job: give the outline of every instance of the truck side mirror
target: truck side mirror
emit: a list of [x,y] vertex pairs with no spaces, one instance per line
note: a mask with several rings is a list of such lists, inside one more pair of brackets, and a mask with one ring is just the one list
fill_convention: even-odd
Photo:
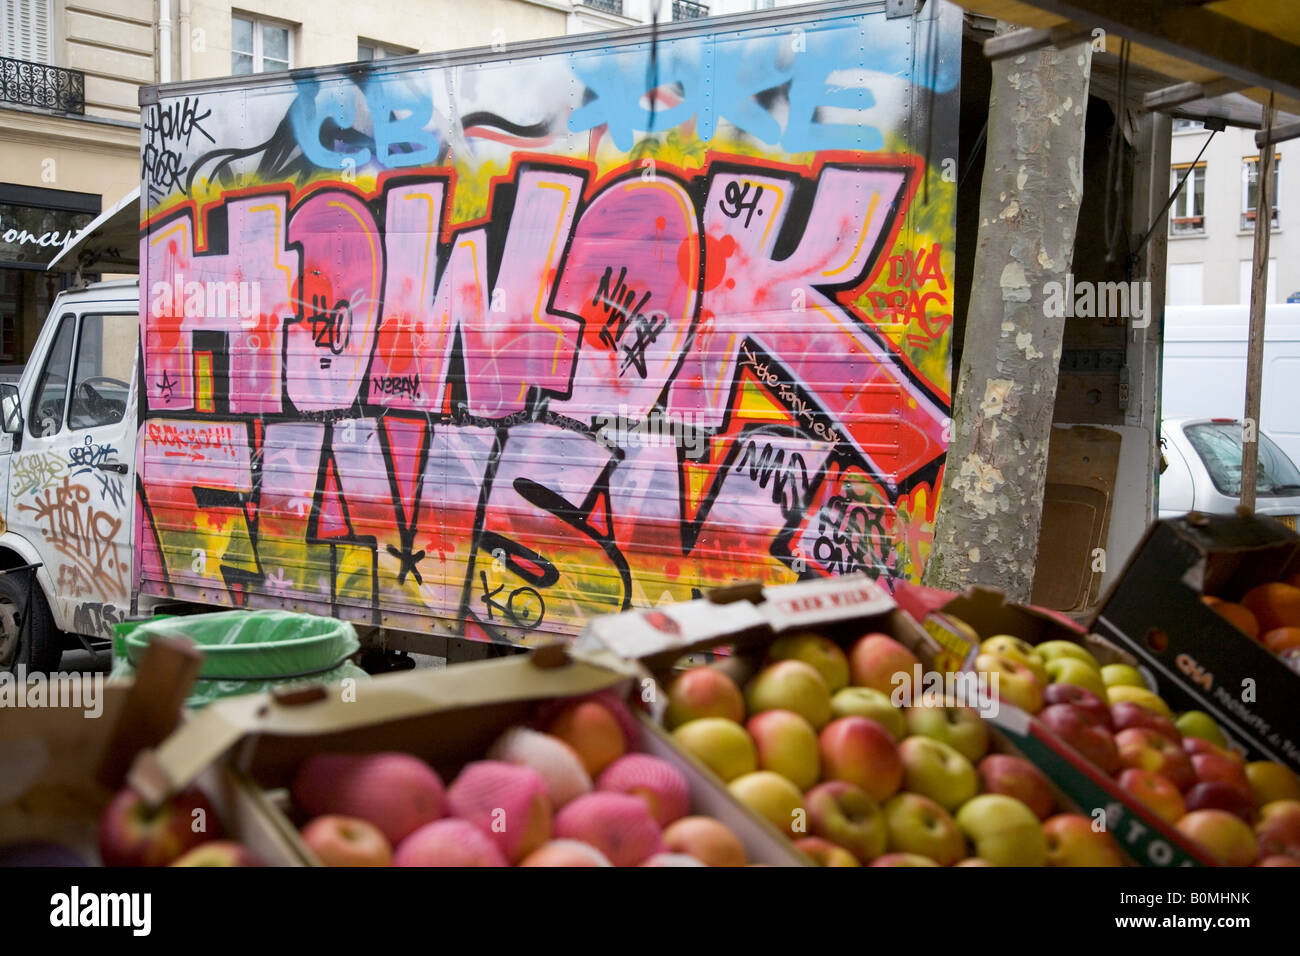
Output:
[[0,432],[16,436],[21,436],[24,426],[20,397],[16,386],[8,383],[0,383]]

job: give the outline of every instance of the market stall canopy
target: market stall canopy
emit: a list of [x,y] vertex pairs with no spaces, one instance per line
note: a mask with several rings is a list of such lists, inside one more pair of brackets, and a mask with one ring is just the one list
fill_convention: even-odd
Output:
[[77,236],[47,265],[47,271],[72,272],[138,272],[139,262],[140,192],[138,187],[85,226]]
[[[1259,128],[1259,104],[1267,105],[1272,91],[1280,125],[1300,119],[1300,0],[1172,0],[1159,4],[1129,0],[959,0],[966,10],[1029,28],[1018,38],[1023,44],[1035,39],[1027,30],[1040,31],[1061,41],[1077,42],[1099,28],[1105,31],[1106,52],[1117,55],[1122,40],[1128,38],[1130,63],[1170,79],[1169,85],[1147,92],[1142,106],[1186,118],[1225,121],[1233,125]],[[1014,41],[1004,36],[1008,48],[1014,51]]]

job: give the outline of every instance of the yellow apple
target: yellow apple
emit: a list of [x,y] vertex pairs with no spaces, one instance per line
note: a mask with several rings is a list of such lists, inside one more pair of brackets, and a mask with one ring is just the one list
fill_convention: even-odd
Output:
[[734,797],[759,816],[769,821],[782,832],[794,837],[806,835],[795,830],[796,823],[804,822],[803,795],[793,783],[779,774],[769,771],[756,771],[734,779],[728,784],[728,788]]
[[1107,698],[1111,705],[1124,701],[1129,701],[1138,705],[1169,720],[1173,719],[1172,711],[1164,701],[1152,691],[1142,688],[1126,685],[1115,685],[1107,687]]
[[1100,699],[1106,699],[1107,689],[1098,671],[1079,659],[1068,657],[1057,657],[1047,662],[1046,668],[1052,683],[1070,684],[1084,688],[1094,694]]
[[1140,672],[1133,666],[1120,663],[1114,663],[1103,666],[1100,671],[1103,681],[1107,687],[1118,686],[1122,685],[1143,688],[1147,686]]
[[1300,801],[1300,778],[1284,765],[1269,761],[1259,761],[1246,764],[1245,771],[1257,808],[1279,800],[1289,800]]
[[1016,661],[1029,668],[1041,686],[1046,686],[1049,682],[1048,675],[1043,662],[1035,652],[1033,646],[1022,640],[1009,635],[998,635],[983,642],[980,649],[983,654],[998,654]]
[[755,745],[751,737],[740,724],[725,718],[709,717],[689,721],[673,731],[672,735],[679,745],[699,759],[725,782],[755,771],[758,765]]
[[1029,807],[1015,798],[1001,794],[982,794],[967,801],[958,811],[955,818],[958,826],[970,841],[977,856],[995,866],[1016,866],[1039,867],[1046,865],[1048,857],[1047,841],[1038,818]]
[[798,633],[778,638],[769,648],[768,655],[773,662],[790,659],[803,661],[817,669],[827,683],[829,691],[833,694],[848,685],[850,675],[848,659],[844,651],[831,640],[813,633]]
[[1094,656],[1085,648],[1079,644],[1066,640],[1055,640],[1041,643],[1035,646],[1034,651],[1046,663],[1062,658],[1068,658],[1080,661],[1088,665],[1100,675],[1101,666]]
[[982,653],[976,657],[974,667],[977,672],[989,676],[991,682],[996,678],[996,692],[999,699],[1034,714],[1043,708],[1043,686],[1027,666],[1002,654]]

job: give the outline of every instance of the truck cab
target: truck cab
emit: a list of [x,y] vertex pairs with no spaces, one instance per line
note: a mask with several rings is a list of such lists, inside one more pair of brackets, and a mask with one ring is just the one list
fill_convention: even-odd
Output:
[[0,385],[4,427],[0,437],[0,571],[9,572],[0,576],[0,670],[53,671],[68,645],[91,648],[111,637],[113,625],[124,618],[130,605],[132,580],[132,525],[135,511],[136,379],[139,327],[139,285],[133,278],[91,284],[58,295],[17,384]]

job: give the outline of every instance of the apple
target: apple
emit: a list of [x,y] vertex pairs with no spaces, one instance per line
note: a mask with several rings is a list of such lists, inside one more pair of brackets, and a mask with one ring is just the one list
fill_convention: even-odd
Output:
[[1196,782],[1196,776],[1189,757],[1183,751],[1180,745],[1154,730],[1134,727],[1119,731],[1114,737],[1122,766],[1150,770],[1167,778],[1181,791],[1185,791]]
[[829,781],[812,788],[804,795],[804,804],[812,833],[848,850],[861,862],[868,862],[886,851],[888,838],[887,822],[880,806],[861,788],[845,781]]
[[1085,662],[1069,657],[1060,657],[1047,662],[1046,669],[1050,681],[1055,684],[1065,684],[1080,687],[1097,695],[1104,695],[1107,691],[1099,673]]
[[984,792],[1004,794],[1018,799],[1031,809],[1040,820],[1051,816],[1055,806],[1055,795],[1052,785],[1043,773],[1025,758],[1007,754],[990,754],[981,761],[977,768]]
[[904,766],[904,790],[929,797],[951,812],[979,792],[979,779],[971,762],[950,746],[938,740],[923,736],[913,736],[907,738],[898,745],[898,754]]
[[1283,855],[1300,858],[1300,801],[1292,800],[1278,800],[1267,804],[1260,809],[1259,816],[1255,829],[1259,841],[1261,854],[1265,856],[1276,855]]
[[1033,714],[1042,708],[1042,689],[1045,682],[1040,682],[1029,667],[1003,654],[981,653],[975,658],[974,667],[977,673],[988,675],[994,691],[1000,700]]
[[99,826],[99,850],[103,865],[110,867],[133,866],[166,866],[191,849],[220,836],[220,823],[215,811],[205,796],[196,787],[183,790],[156,807],[150,807],[134,789],[126,788],[117,793],[101,815]]
[[904,792],[896,795],[885,803],[883,812],[888,832],[888,845],[891,853],[908,853],[921,855],[943,865],[951,865],[966,855],[966,843],[956,823],[944,808],[930,798],[917,794]]
[[393,865],[397,867],[503,867],[509,865],[497,843],[478,827],[467,821],[449,817],[419,827],[398,845],[394,854]]
[[825,726],[831,719],[829,688],[820,673],[811,665],[799,660],[783,660],[764,668],[745,688],[745,697],[748,713],[752,716],[767,710],[789,710],[802,716],[816,729]]
[[1201,711],[1193,710],[1179,715],[1175,721],[1175,726],[1184,737],[1191,737],[1204,739],[1213,743],[1221,748],[1227,748],[1228,743],[1217,723],[1211,716]]
[[1147,688],[1146,682],[1139,671],[1131,665],[1119,663],[1112,663],[1102,667],[1100,672],[1104,683],[1107,688],[1118,686],[1130,686],[1145,689]]
[[824,778],[832,780],[845,780],[862,788],[870,797],[878,802],[883,801],[899,789],[903,778],[903,765],[893,738],[885,728],[868,718],[849,716],[834,720],[821,731],[819,742]]
[[301,831],[302,841],[326,867],[356,866],[361,867],[382,867],[392,865],[393,850],[379,828],[364,820],[336,815],[326,815],[310,821]]
[[735,867],[746,866],[748,859],[744,846],[734,832],[724,824],[713,818],[705,816],[689,816],[676,821],[663,831],[664,845],[672,852],[689,854],[709,866],[718,867]]
[[[645,800],[652,815],[660,826],[666,826],[689,813],[691,801],[689,783],[680,770],[666,760],[644,753],[630,753],[619,758],[600,775],[596,785],[599,790],[632,794]],[[812,752],[816,754],[815,737],[810,730]]]
[[920,661],[912,651],[891,637],[880,633],[870,633],[857,640],[851,648],[849,654],[851,681],[854,685],[874,689],[892,697],[895,688],[894,675],[902,673],[911,679],[916,667],[920,666]]
[[1121,768],[1121,763],[1115,739],[1106,728],[1092,722],[1092,716],[1086,711],[1072,704],[1055,704],[1046,708],[1038,715],[1041,722],[1066,743],[1108,775],[1112,775]]
[[814,865],[828,867],[856,867],[861,865],[856,857],[846,849],[819,837],[813,836],[799,839],[794,842],[794,846],[813,860]]
[[370,754],[323,753],[310,756],[300,765],[291,786],[292,800],[306,818],[328,815],[340,815],[363,819],[378,827],[393,848],[415,830],[444,816],[446,799],[443,784],[437,773],[424,761],[407,753],[379,752]]
[[728,784],[728,789],[734,797],[759,816],[769,821],[782,832],[796,838],[801,835],[795,829],[797,822],[805,817],[803,795],[794,784],[784,777],[773,772],[760,770],[735,779]]
[[1245,765],[1246,776],[1257,806],[1263,806],[1278,800],[1293,800],[1300,801],[1300,778],[1284,765],[1269,761],[1255,761]]
[[989,862],[978,857],[968,857],[952,865],[955,867],[988,867],[993,866]]
[[1249,825],[1236,816],[1226,811],[1217,809],[1205,809],[1189,812],[1175,824],[1181,832],[1201,845],[1224,866],[1250,866],[1260,855],[1259,842]]
[[1213,754],[1221,758],[1236,763],[1244,771],[1245,764],[1244,759],[1239,753],[1222,748],[1202,738],[1186,736],[1181,739],[1180,743],[1183,749],[1190,757],[1200,754]]
[[578,840],[595,847],[615,866],[634,866],[663,849],[662,832],[643,799],[628,794],[598,791],[577,798],[560,811],[555,818],[554,833],[557,838]]
[[790,659],[800,660],[813,666],[822,675],[832,695],[849,684],[850,674],[848,659],[843,650],[831,640],[815,633],[799,633],[780,637],[769,646],[768,655],[773,662]]
[[173,867],[262,867],[266,864],[248,848],[239,843],[225,840],[216,840],[201,844],[189,850],[180,857],[169,864]]
[[1135,703],[1156,714],[1172,721],[1172,712],[1164,700],[1151,691],[1141,688],[1124,685],[1107,687],[1107,698],[1113,707],[1117,703],[1128,701]]
[[1188,755],[1198,782],[1222,782],[1239,790],[1250,805],[1254,805],[1253,795],[1248,782],[1243,764],[1231,758],[1214,753],[1199,752]]
[[1181,734],[1173,722],[1166,717],[1159,715],[1132,701],[1122,701],[1111,706],[1112,723],[1116,732],[1136,727],[1153,730],[1176,742],[1181,741]]
[[545,783],[540,774],[528,767],[497,761],[483,760],[468,764],[463,768],[447,791],[447,803],[450,814],[477,825],[496,842],[507,860],[513,864],[552,838],[553,813]]
[[753,740],[740,724],[725,718],[711,717],[694,720],[682,725],[671,733],[678,744],[701,761],[726,783],[758,768],[757,753]]
[[1048,673],[1043,661],[1035,652],[1033,646],[1022,640],[1009,635],[998,635],[985,640],[980,647],[981,653],[1001,656],[1017,662],[1028,668],[1040,686],[1046,686],[1049,682]]
[[831,709],[832,719],[847,716],[861,716],[877,721],[889,731],[896,741],[908,735],[907,723],[904,710],[895,706],[887,694],[867,687],[847,687],[834,694],[831,700]]
[[1176,823],[1186,812],[1186,806],[1182,795],[1176,786],[1166,778],[1153,771],[1136,768],[1126,768],[1119,775],[1117,781],[1120,787],[1167,822]]
[[1044,866],[1047,861],[1047,844],[1040,822],[1031,809],[1015,798],[1001,794],[982,794],[971,799],[960,808],[956,816],[956,823],[973,845],[976,855],[995,866]]
[[745,728],[753,739],[756,747],[759,768],[779,773],[789,779],[801,790],[806,790],[820,779],[819,745],[817,732],[805,718],[791,711],[783,710],[767,710],[749,719]]
[[600,699],[586,698],[567,705],[550,719],[544,727],[546,732],[564,741],[577,753],[587,772],[593,779],[629,749],[629,740],[618,715]]
[[518,867],[612,867],[612,863],[596,848],[576,840],[555,839],[547,842],[519,862]]
[[1286,626],[1269,630],[1260,637],[1260,642],[1264,644],[1270,651],[1279,656],[1287,652],[1300,648],[1300,627],[1292,626]]
[[669,684],[665,723],[668,729],[672,730],[690,721],[706,717],[721,717],[740,723],[744,718],[745,708],[744,699],[738,686],[728,675],[717,669],[706,667],[696,667],[681,673]]
[[1255,810],[1253,801],[1247,792],[1231,784],[1221,781],[1214,780],[1197,782],[1184,795],[1186,808],[1189,812],[1207,809],[1224,810],[1233,814],[1249,824],[1254,822]]
[[989,738],[987,726],[977,712],[969,707],[957,706],[933,706],[919,705],[908,708],[905,713],[907,728],[911,735],[929,737],[947,744],[972,762],[977,761],[988,751]]
[[1082,645],[1066,640],[1052,640],[1035,645],[1034,650],[1038,657],[1046,663],[1059,659],[1067,658],[1077,660],[1087,665],[1100,676],[1101,666],[1094,656]]
[[537,772],[546,783],[548,796],[554,809],[558,809],[576,797],[591,791],[593,784],[577,751],[558,738],[520,725],[506,729],[489,748],[486,754],[487,759],[529,767]]
[[1041,825],[1047,848],[1047,867],[1119,867],[1125,865],[1125,859],[1114,837],[1109,832],[1093,830],[1091,817],[1072,812],[1051,817]]
[[707,865],[687,854],[682,854],[661,852],[655,854],[638,864],[639,867],[703,867]]
[[1043,696],[1045,706],[1060,704],[1069,704],[1075,706],[1093,723],[1110,731],[1114,730],[1109,704],[1104,698],[1104,694],[1100,696],[1082,687],[1067,683],[1053,683],[1044,689]]
[[1258,867],[1275,867],[1279,866],[1288,867],[1300,867],[1300,858],[1295,858],[1287,856],[1275,855],[1261,858],[1254,865]]
[[869,865],[873,867],[933,867],[941,865],[925,856],[908,853],[891,853],[873,860]]

